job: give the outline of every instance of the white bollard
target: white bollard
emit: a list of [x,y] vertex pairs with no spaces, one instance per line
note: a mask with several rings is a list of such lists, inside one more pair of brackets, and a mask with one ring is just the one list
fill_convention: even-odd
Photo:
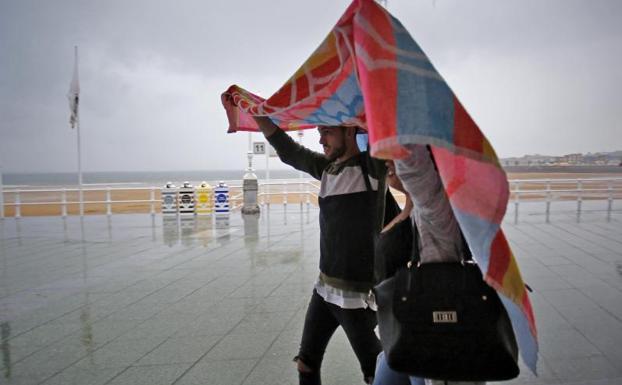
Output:
[[[248,166],[245,173],[243,177],[243,205],[241,210],[242,214],[258,214],[260,211],[259,207],[257,203],[258,191],[258,180],[256,175],[254,174],[252,166],[252,152],[249,151],[247,155],[248,157]],[[266,154],[266,159],[268,159],[268,154]]]

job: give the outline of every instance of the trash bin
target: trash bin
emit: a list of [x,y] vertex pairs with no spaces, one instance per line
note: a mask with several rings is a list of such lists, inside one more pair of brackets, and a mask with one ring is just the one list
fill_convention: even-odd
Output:
[[197,215],[209,215],[213,213],[214,200],[213,197],[213,187],[204,181],[195,189],[195,211]]
[[177,194],[178,194],[177,187],[171,182],[167,182],[161,190],[161,210],[162,214],[167,215],[175,215],[178,213]]
[[179,189],[179,211],[180,215],[194,215],[195,205],[195,195],[194,187],[188,182],[184,182],[183,185]]
[[229,215],[230,211],[229,202],[229,187],[225,183],[221,181],[217,185],[214,190],[214,211],[216,215]]

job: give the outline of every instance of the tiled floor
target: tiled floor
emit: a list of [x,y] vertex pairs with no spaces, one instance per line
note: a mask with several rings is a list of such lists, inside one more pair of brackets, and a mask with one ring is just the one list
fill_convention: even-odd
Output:
[[[0,220],[0,384],[130,384],[229,385],[294,384],[298,381],[290,358],[296,353],[306,306],[316,274],[319,242],[317,209],[274,206],[257,218],[234,213],[228,218],[167,218],[138,215],[91,216],[83,218],[32,217]],[[517,217],[511,205],[504,226],[526,280],[533,288],[532,297],[540,334],[539,378],[523,368],[521,376],[509,384],[622,384],[622,211],[607,212],[586,203],[578,216],[572,203],[553,207],[547,221],[542,207],[522,203]],[[324,384],[363,384],[356,360],[343,333],[339,331],[330,343],[323,369]]]

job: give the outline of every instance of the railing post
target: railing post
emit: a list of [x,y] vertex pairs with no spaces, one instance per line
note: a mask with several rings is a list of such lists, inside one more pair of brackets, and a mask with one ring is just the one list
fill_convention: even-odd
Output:
[[107,216],[111,216],[112,213],[111,208],[111,203],[112,205],[111,198],[111,190],[109,186],[107,187],[106,188],[106,212]]
[[514,198],[515,212],[515,225],[518,221],[519,203],[519,198],[520,182],[516,181],[515,184]]
[[62,189],[61,198],[61,214],[63,218],[67,217],[67,198],[66,189],[64,188]]
[[310,206],[310,186],[309,188],[310,183],[308,180],[305,185],[306,187],[306,198],[307,210],[309,210]]
[[152,186],[150,192],[150,201],[151,199],[150,206],[150,212],[152,216],[155,215],[155,190],[156,188]]
[[4,219],[5,215],[4,206],[4,192],[3,181],[2,168],[0,165],[0,220]]
[[607,220],[610,221],[612,209],[613,201],[613,180],[609,180],[608,183],[608,196],[607,215]]
[[285,209],[286,207],[288,202],[287,195],[288,194],[287,181],[283,182],[283,203]]
[[82,184],[80,184],[78,193],[79,199],[79,213],[81,217],[84,216],[84,197]]
[[20,218],[21,216],[21,203],[20,192],[21,191],[17,190],[15,192],[15,218]]
[[550,212],[551,198],[551,181],[547,179],[546,184],[546,214],[545,218],[547,223],[549,222]]
[[582,207],[582,181],[581,179],[577,179],[577,216],[581,216],[580,215]]

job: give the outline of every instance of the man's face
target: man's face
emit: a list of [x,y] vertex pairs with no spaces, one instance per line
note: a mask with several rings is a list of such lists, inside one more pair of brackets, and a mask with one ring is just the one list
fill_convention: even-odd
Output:
[[346,152],[345,133],[345,128],[337,126],[319,126],[318,130],[320,137],[319,143],[323,146],[324,153],[327,158],[332,161],[340,157]]

